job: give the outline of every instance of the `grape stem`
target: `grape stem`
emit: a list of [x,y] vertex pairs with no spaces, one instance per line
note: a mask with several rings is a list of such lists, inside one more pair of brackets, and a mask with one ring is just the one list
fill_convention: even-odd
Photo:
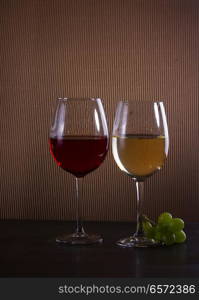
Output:
[[156,226],[156,224],[153,220],[149,219],[146,215],[142,214],[141,216],[142,222],[149,222],[154,226]]

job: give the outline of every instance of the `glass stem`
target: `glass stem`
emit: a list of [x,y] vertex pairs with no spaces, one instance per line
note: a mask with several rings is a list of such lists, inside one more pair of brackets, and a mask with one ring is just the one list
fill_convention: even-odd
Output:
[[144,182],[142,181],[136,181],[136,185],[137,203],[137,222],[136,231],[134,235],[136,237],[143,236],[142,218],[142,209],[143,205],[144,187]]
[[82,221],[82,208],[81,204],[82,196],[82,184],[83,178],[77,178],[76,176],[76,233],[79,235],[85,235],[85,232],[83,228]]

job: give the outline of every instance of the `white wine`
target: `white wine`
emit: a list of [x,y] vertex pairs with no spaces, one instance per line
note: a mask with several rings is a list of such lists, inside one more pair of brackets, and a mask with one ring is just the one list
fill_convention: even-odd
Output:
[[146,177],[152,175],[155,171],[160,169],[164,163],[166,157],[165,148],[165,137],[160,135],[125,135],[123,136],[113,136],[112,141],[113,156],[118,166],[121,170],[125,172],[129,175],[134,178],[141,178]]

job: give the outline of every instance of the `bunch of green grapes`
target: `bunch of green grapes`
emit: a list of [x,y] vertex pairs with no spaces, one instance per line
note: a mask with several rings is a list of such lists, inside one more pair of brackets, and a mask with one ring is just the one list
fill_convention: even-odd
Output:
[[160,243],[168,246],[177,243],[183,243],[186,239],[186,235],[184,231],[183,232],[184,226],[184,222],[182,219],[178,218],[173,218],[171,214],[167,212],[163,212],[158,218],[158,222],[156,223],[150,220],[145,216],[143,216],[143,220],[142,223],[145,236],[156,241],[160,242]]

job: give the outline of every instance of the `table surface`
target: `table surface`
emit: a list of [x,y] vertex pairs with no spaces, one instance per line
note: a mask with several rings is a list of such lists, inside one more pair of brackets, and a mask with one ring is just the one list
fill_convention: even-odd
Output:
[[71,233],[74,228],[74,222],[40,221],[20,221],[10,220],[8,221],[0,221],[0,277],[114,277],[180,277],[199,277],[199,223],[191,223],[187,224],[185,229],[188,238],[186,243],[166,247],[144,248],[122,248],[114,244],[118,239],[129,235],[135,230],[135,223],[103,222],[85,222],[84,227],[87,232],[102,233],[104,240],[103,244],[84,246],[72,246],[60,245],[55,242],[55,237],[61,233]]

